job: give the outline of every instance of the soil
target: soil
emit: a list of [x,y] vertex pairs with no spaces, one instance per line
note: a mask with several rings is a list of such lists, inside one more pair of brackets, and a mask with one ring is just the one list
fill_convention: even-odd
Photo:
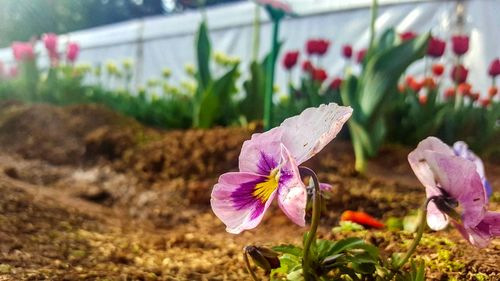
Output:
[[[269,246],[284,243],[299,243],[304,229],[293,225],[275,205],[256,229],[237,235],[226,234],[223,224],[212,213],[209,203],[211,189],[220,174],[237,169],[237,157],[243,141],[249,138],[258,126],[254,125],[247,128],[217,128],[206,130],[164,131],[146,127],[97,105],[59,107],[2,102],[0,110],[0,280],[248,280],[241,255],[243,246],[252,244]],[[334,141],[305,165],[314,168],[321,181],[333,184],[333,190],[327,199],[319,233],[323,238],[336,239],[351,235],[362,237],[379,247],[385,255],[405,250],[413,234],[383,230],[369,230],[353,233],[347,232],[335,233],[330,230],[338,224],[339,215],[346,209],[365,211],[382,220],[392,217],[402,217],[419,207],[424,197],[423,188],[413,175],[406,160],[409,148],[391,146],[383,148],[380,156],[369,163],[369,172],[365,177],[354,173],[352,147],[346,142]],[[489,247],[479,250],[470,245],[452,228],[439,232],[426,232],[417,257],[426,260],[427,280],[500,280],[500,240],[493,240]],[[500,165],[488,161],[486,165],[487,175],[494,189],[500,187]],[[490,210],[500,210],[497,198],[490,203]]]

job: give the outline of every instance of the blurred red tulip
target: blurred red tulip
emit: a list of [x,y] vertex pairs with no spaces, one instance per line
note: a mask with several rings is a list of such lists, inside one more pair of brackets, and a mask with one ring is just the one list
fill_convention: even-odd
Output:
[[482,106],[486,108],[487,107],[491,104],[491,99],[486,98],[484,99],[480,99],[479,102],[481,105]]
[[443,74],[444,70],[444,66],[441,64],[435,64],[433,65],[432,66],[432,71],[435,76],[441,76]]
[[346,211],[345,211],[341,214],[340,221],[350,221],[355,223],[374,228],[383,228],[384,224],[368,214],[364,212],[359,211],[359,212],[348,210]]
[[494,60],[493,60],[490,65],[489,70],[488,72],[490,76],[495,77],[499,75],[500,75],[500,59],[498,58]]
[[312,73],[312,79],[316,81],[323,82],[327,79],[327,74],[325,70],[320,68],[316,68],[318,69],[314,69]]
[[462,65],[455,65],[452,70],[451,75],[451,79],[456,83],[464,83],[467,79],[468,74],[468,70]]
[[470,93],[469,97],[470,97],[473,102],[477,101],[480,97],[480,94],[476,92],[477,93]]
[[417,81],[414,77],[409,75],[406,79],[406,85],[415,92],[419,92],[423,86],[424,83],[422,82]]
[[453,98],[455,95],[455,89],[453,87],[449,87],[451,88],[446,89],[444,93],[444,97],[447,99]]
[[458,85],[457,89],[457,93],[464,96],[469,96],[471,93],[472,86],[468,83],[462,83]]
[[310,73],[312,73],[314,69],[314,67],[310,61],[308,60],[307,60],[303,62],[302,67],[303,71]]
[[409,31],[405,32],[399,34],[401,40],[403,41],[407,41],[415,38],[417,35],[416,33]]
[[357,63],[361,63],[363,62],[367,52],[367,49],[362,49],[358,51],[356,59]]
[[492,98],[498,93],[498,89],[497,88],[492,86],[492,88],[491,86],[488,90],[488,95],[491,99]]
[[465,35],[454,35],[456,36],[452,36],[452,46],[453,50],[456,55],[460,56],[464,54],[468,51],[469,47],[469,37]]
[[342,49],[342,55],[345,57],[343,58],[350,59],[352,56],[353,50],[351,45],[344,45]]
[[337,77],[338,78],[336,78],[331,82],[329,86],[331,88],[329,89],[335,90],[339,90],[343,81],[342,79]]
[[435,81],[434,78],[430,77],[426,77],[428,78],[425,78],[423,82],[423,86],[424,86],[428,89],[432,90],[436,89],[437,86]]
[[307,41],[306,46],[306,50],[309,55],[320,55],[320,56],[324,55],[327,51],[330,43],[328,40],[322,39],[311,39]]
[[296,64],[298,60],[299,52],[300,51],[290,51],[286,53],[283,60],[283,65],[285,69],[289,70],[293,68]]
[[431,37],[428,42],[427,55],[428,55],[435,58],[441,57],[444,53],[446,45],[446,42],[436,37]]

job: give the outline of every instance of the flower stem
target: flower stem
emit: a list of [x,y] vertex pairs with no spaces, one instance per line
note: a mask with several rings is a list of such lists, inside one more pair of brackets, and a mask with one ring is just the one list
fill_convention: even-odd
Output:
[[299,169],[301,175],[306,176],[310,176],[314,184],[314,188],[312,198],[313,202],[312,213],[312,219],[310,229],[307,235],[306,240],[304,244],[304,251],[302,264],[303,268],[304,279],[307,281],[312,280],[316,280],[315,275],[310,268],[311,261],[310,260],[310,248],[313,243],[316,243],[316,235],[319,224],[320,217],[321,213],[321,201],[319,181],[315,172],[310,169],[306,167],[301,166]]
[[249,261],[248,256],[246,251],[244,251],[243,256],[243,257],[245,264],[247,270],[251,277],[253,281],[259,281],[259,280],[251,268],[250,262]]
[[374,46],[375,36],[376,21],[378,10],[378,1],[376,0],[372,0],[371,14],[370,27],[370,33],[369,50],[371,51]]
[[266,70],[267,79],[266,79],[264,103],[264,130],[268,130],[271,128],[272,124],[273,91],[274,81],[274,71],[279,43],[278,42],[279,26],[280,20],[273,20],[272,23],[273,27],[272,38],[272,46],[270,55],[267,63]]
[[257,61],[258,59],[259,50],[260,42],[260,7],[259,5],[255,5],[254,17],[253,28],[253,40],[252,57],[252,61]]
[[434,198],[428,198],[425,202],[422,208],[423,209],[419,211],[419,224],[417,232],[417,234],[410,247],[403,258],[395,265],[393,269],[397,270],[403,266],[409,259],[412,256],[416,249],[423,235],[424,229],[425,231],[426,219],[427,207],[428,203]]

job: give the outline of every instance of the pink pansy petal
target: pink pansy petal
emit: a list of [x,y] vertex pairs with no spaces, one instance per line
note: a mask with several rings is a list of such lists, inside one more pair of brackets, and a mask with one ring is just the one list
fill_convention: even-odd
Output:
[[474,153],[470,150],[469,150],[468,146],[465,142],[461,141],[458,141],[453,144],[453,149],[455,153],[455,155],[459,156],[473,162],[476,166],[476,169],[479,174],[480,177],[483,178],[485,177],[485,171],[483,163],[481,159]]
[[486,192],[485,195],[487,201],[489,196],[491,196],[492,192],[491,186],[489,184],[486,178],[484,166],[482,160],[474,153],[470,150],[465,142],[461,141],[454,142],[453,149],[455,155],[459,156],[472,162],[476,165],[476,169],[481,179]]
[[281,170],[286,173],[286,178],[280,179],[280,185],[278,191],[278,202],[281,209],[292,221],[300,226],[305,226],[305,211],[307,200],[307,193],[306,188],[300,177],[297,165],[287,149],[284,145],[281,145],[281,151],[282,157]]
[[280,126],[283,130],[283,134],[282,141],[296,161],[299,165],[309,159],[323,149],[338,133],[341,129],[343,125],[350,117],[352,113],[352,108],[338,105],[334,103],[324,104],[316,108],[309,108],[305,110],[299,115],[286,119]]
[[[441,191],[437,188],[434,174],[425,159],[424,151],[438,151],[450,156],[454,155],[452,150],[440,140],[434,137],[429,137],[419,143],[416,149],[411,152],[408,156],[408,160],[415,174],[425,188],[427,198],[441,195]],[[433,202],[429,202],[427,209],[427,222],[430,228],[437,231],[445,228],[449,224],[448,216],[442,213]]]
[[211,205],[213,210],[216,215],[226,226],[226,231],[230,233],[236,234],[240,233],[244,230],[255,228],[261,221],[265,212],[273,200],[276,195],[276,189],[271,195],[264,205],[249,192],[246,198],[235,199],[234,193],[245,184],[252,184],[256,182],[262,182],[265,177],[261,175],[243,172],[230,172],[219,177],[218,183],[214,186],[211,197]]
[[425,161],[424,151],[428,150],[433,151],[440,152],[450,156],[454,155],[453,151],[445,144],[437,138],[433,137],[428,137],[419,143],[416,149],[411,152],[408,156],[408,161],[414,172],[417,177],[420,181],[426,188],[427,196],[439,195],[440,193],[436,187],[434,175]]
[[488,224],[489,228],[489,234],[494,237],[500,237],[500,212],[486,212],[486,213],[482,221],[482,223]]
[[427,223],[429,227],[433,230],[438,231],[443,229],[447,227],[449,220],[448,216],[439,210],[434,202],[430,201],[427,207]]
[[451,156],[437,152],[426,150],[424,154],[425,159],[434,174],[436,180],[441,186],[452,198],[456,199],[463,210],[462,219],[465,227],[475,227],[482,219],[485,212],[485,191],[478,173],[474,164],[467,160],[457,156]]
[[248,172],[260,174],[269,175],[269,168],[274,169],[278,164],[281,158],[280,151],[282,132],[282,128],[278,127],[264,133],[253,134],[250,140],[245,141],[242,146],[241,152],[239,158],[239,170],[242,172]]
[[455,222],[453,222],[454,227],[458,230],[465,239],[474,246],[479,248],[483,248],[488,246],[490,240],[490,236],[485,233],[472,228],[467,228],[462,225]]

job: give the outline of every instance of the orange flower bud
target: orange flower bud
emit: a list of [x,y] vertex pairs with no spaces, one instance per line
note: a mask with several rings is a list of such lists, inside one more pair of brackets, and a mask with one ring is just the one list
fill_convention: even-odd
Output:
[[471,93],[471,88],[472,88],[470,84],[468,83],[462,83],[458,85],[457,90],[458,94],[460,94],[464,96],[469,96]]
[[479,101],[481,105],[482,106],[486,108],[487,107],[491,104],[491,99],[483,99],[479,100]]
[[399,84],[398,87],[398,92],[404,94],[406,88],[404,84]]
[[447,89],[446,90],[444,94],[444,97],[447,99],[453,98],[455,95],[455,89],[452,87],[451,87]]
[[489,97],[492,98],[498,93],[498,89],[497,88],[492,86],[492,87],[489,88],[488,93]]
[[419,102],[421,105],[425,105],[427,103],[428,97],[426,95],[423,95],[419,96]]
[[431,90],[436,88],[436,86],[437,86],[435,81],[434,78],[430,77],[426,77],[428,78],[425,78],[423,84],[424,82],[425,87]]

